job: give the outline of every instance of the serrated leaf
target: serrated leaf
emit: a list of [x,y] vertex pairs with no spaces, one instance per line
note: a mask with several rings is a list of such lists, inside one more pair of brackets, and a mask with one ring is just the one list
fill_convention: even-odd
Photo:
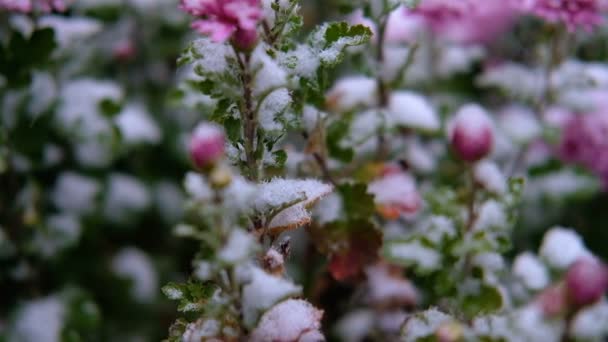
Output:
[[503,298],[501,292],[495,287],[483,284],[480,288],[478,293],[467,296],[462,300],[462,308],[464,312],[468,317],[472,318],[481,314],[485,314],[494,312],[500,309],[503,305]]

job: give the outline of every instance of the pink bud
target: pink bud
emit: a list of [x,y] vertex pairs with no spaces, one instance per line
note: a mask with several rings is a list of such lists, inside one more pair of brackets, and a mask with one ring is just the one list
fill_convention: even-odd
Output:
[[233,37],[233,42],[236,47],[240,50],[244,51],[248,51],[252,49],[255,45],[258,39],[258,35],[256,29],[250,30],[241,30],[236,31]]
[[572,264],[568,270],[566,276],[566,282],[568,297],[570,304],[578,308],[594,303],[602,297],[608,288],[608,267],[598,260],[591,257],[582,257]]
[[196,128],[189,142],[189,150],[190,156],[196,168],[201,169],[206,169],[213,165],[224,156],[225,138],[222,129],[217,125],[210,123],[201,123]]
[[488,114],[484,109],[477,105],[469,104],[460,108],[452,122],[449,128],[449,136],[454,152],[463,160],[469,162],[475,162],[487,156],[492,150],[494,142],[494,137],[493,126]]

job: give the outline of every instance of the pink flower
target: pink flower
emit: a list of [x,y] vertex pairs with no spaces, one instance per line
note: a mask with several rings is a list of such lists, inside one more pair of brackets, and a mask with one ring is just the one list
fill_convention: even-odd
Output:
[[209,123],[201,123],[196,128],[189,142],[189,150],[190,156],[195,166],[199,169],[207,169],[212,166],[224,156],[225,146],[225,138],[222,129],[217,125]]
[[478,105],[468,104],[459,109],[450,125],[448,129],[448,133],[451,144],[454,151],[462,160],[469,162],[476,162],[487,156],[492,151],[494,143],[494,131],[492,122],[487,112]]
[[14,11],[24,13],[29,13],[33,11],[50,12],[53,10],[60,11],[65,11],[67,6],[64,0],[0,0],[0,9],[4,9],[10,11]]
[[205,35],[209,35],[214,42],[223,42],[232,37],[236,45],[240,48],[247,49],[251,48],[257,39],[257,24],[262,15],[262,9],[260,4],[260,0],[181,0],[180,8],[190,14],[202,18],[193,22],[192,27],[200,33]]
[[566,285],[569,303],[577,308],[592,304],[601,298],[608,288],[608,268],[597,259],[590,257],[583,257],[572,264],[568,270],[566,276]]
[[510,0],[486,0],[482,1],[464,0],[457,1],[449,0],[424,0],[414,11],[406,11],[406,15],[411,14],[423,17],[430,29],[437,35],[450,41],[465,43],[487,43],[508,29],[514,20],[517,12]]
[[558,149],[558,154],[563,161],[581,165],[587,168],[596,174],[603,180],[604,186],[608,188],[608,111],[593,112],[595,113],[573,115],[570,119],[566,121],[563,127],[562,136]]
[[602,18],[600,14],[601,8],[601,1],[596,0],[524,0],[524,9],[545,20],[553,23],[560,22],[565,24],[569,31],[574,31],[578,26],[590,30],[602,22]]

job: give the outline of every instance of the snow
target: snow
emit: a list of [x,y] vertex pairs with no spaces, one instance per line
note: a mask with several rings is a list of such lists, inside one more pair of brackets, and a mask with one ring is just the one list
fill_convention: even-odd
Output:
[[44,15],[38,21],[38,27],[43,28],[48,27],[53,29],[55,34],[55,38],[58,44],[62,48],[66,48],[77,42],[83,42],[90,37],[101,31],[102,27],[102,23],[94,19],[82,17],[68,17],[56,15]]
[[78,174],[69,170],[60,174],[51,193],[51,199],[57,208],[64,211],[80,215],[89,214],[95,209],[95,204],[96,198],[101,189],[99,184],[95,179]]
[[468,72],[474,64],[485,56],[485,52],[483,48],[479,46],[450,45],[444,44],[439,55],[436,67],[436,71],[438,75],[446,78],[458,73]]
[[56,99],[58,90],[56,83],[51,74],[46,72],[34,71],[32,75],[32,80],[29,91],[30,95],[29,99],[28,108],[29,113],[35,117],[41,114],[48,109]]
[[413,342],[435,333],[435,332],[441,325],[453,321],[452,317],[439,311],[435,308],[430,309],[412,316],[406,320],[403,330],[402,340],[405,342]]
[[548,285],[550,280],[548,271],[544,264],[534,255],[528,252],[518,255],[513,264],[513,274],[528,288],[534,290],[539,290],[544,288]]
[[543,70],[539,68],[528,68],[522,65],[510,62],[506,62],[498,66],[494,66],[485,71],[477,80],[478,84],[484,87],[496,87],[508,93],[509,95],[525,99],[536,99],[541,95],[544,89],[544,79]]
[[396,242],[388,245],[388,254],[392,259],[403,262],[415,263],[420,269],[428,271],[436,269],[442,265],[440,265],[441,259],[441,255],[436,251],[428,247],[423,246],[419,241],[414,241],[410,242]]
[[145,185],[141,183],[138,179],[132,176],[124,174],[115,173],[110,175],[107,184],[107,189],[104,208],[104,213],[109,220],[116,222],[121,222],[129,218],[129,216],[137,212],[141,212],[147,208],[151,201],[151,195]]
[[342,341],[349,342],[356,342],[363,341],[373,328],[375,319],[374,312],[368,309],[358,309],[358,310],[348,313],[337,323],[335,328],[336,334],[340,337]]
[[184,182],[184,187],[187,194],[197,200],[203,201],[211,199],[213,194],[212,189],[206,181],[204,177],[197,173],[193,172],[188,172],[185,177]]
[[301,180],[292,180],[275,178],[270,181],[258,185],[258,191],[254,200],[253,206],[256,211],[262,213],[268,213],[281,207],[290,204],[292,205],[288,208],[283,210],[270,222],[270,228],[279,228],[306,223],[310,220],[310,215],[306,209],[312,205],[321,198],[327,195],[333,190],[332,186],[313,179]]
[[477,231],[486,230],[501,230],[507,227],[507,218],[503,204],[495,200],[491,199],[483,203],[478,210],[478,216],[472,228]]
[[513,327],[519,336],[521,341],[559,341],[563,330],[563,321],[559,320],[546,320],[543,313],[539,307],[535,305],[530,305],[517,311],[513,316]]
[[456,127],[462,130],[466,137],[477,137],[483,134],[484,131],[488,129],[493,129],[493,123],[490,118],[490,114],[485,109],[479,105],[474,103],[469,103],[460,107],[451,121],[448,126],[448,134],[451,138]]
[[48,342],[57,342],[61,341],[61,334],[66,316],[66,307],[57,296],[53,295],[48,297],[32,300],[25,303],[18,311],[16,315],[15,324],[12,333],[9,338],[9,341],[25,341]]
[[497,164],[489,160],[482,160],[475,165],[474,170],[474,176],[476,181],[480,184],[487,190],[495,194],[500,195],[505,194],[507,190],[507,184],[506,179]]
[[323,311],[317,309],[307,302],[299,299],[289,299],[278,304],[263,315],[256,329],[252,332],[250,341],[254,342],[275,341],[315,341],[310,337],[321,337],[320,331],[321,325],[320,321],[323,315]]
[[571,335],[576,338],[581,340],[600,341],[608,335],[608,302],[602,300],[591,306],[585,308],[577,313],[573,320],[571,328]]
[[112,258],[111,265],[112,270],[118,275],[123,278],[131,280],[132,283],[131,292],[132,297],[143,303],[149,302],[156,298],[159,289],[158,278],[155,268],[148,256],[140,250],[134,247],[126,247],[121,250]]
[[437,112],[425,97],[417,93],[406,91],[398,91],[391,95],[387,120],[390,126],[401,126],[428,131],[437,131],[441,125]]
[[[78,163],[86,167],[97,168],[108,167],[112,160],[112,150],[111,141],[108,139],[103,141],[97,140],[88,140],[75,145],[75,153]],[[103,128],[105,134],[110,132],[105,130],[105,128]],[[108,127],[104,124],[103,127]],[[94,122],[95,120],[90,121]]]
[[243,287],[242,298],[243,321],[245,325],[250,327],[254,326],[261,314],[281,300],[291,296],[301,295],[302,287],[294,284],[287,279],[269,274],[259,267],[252,266],[251,273],[251,281]]
[[416,288],[406,279],[398,275],[391,274],[387,265],[380,264],[368,267],[365,271],[367,276],[368,290],[367,294],[368,298],[371,303],[380,305],[385,304],[394,304],[399,303],[408,305],[415,304],[418,298],[418,294]]
[[333,111],[340,112],[346,112],[354,109],[358,107],[372,107],[377,103],[378,99],[377,80],[363,76],[347,76],[336,81],[333,87],[327,92],[326,97],[327,106]]
[[274,270],[282,268],[285,262],[284,257],[281,253],[274,248],[269,248],[265,254],[264,256],[264,260],[265,266],[268,266],[270,270]]
[[241,261],[248,259],[257,248],[255,237],[241,229],[233,229],[225,246],[218,252],[217,256],[220,261],[227,264],[235,264]]
[[286,52],[279,53],[278,58],[279,63],[287,69],[294,73],[297,76],[304,78],[310,79],[314,78],[321,63],[317,54],[310,46],[304,44],[300,44],[294,50]]
[[422,200],[416,188],[415,179],[410,175],[404,172],[394,174],[390,174],[383,177],[370,183],[368,187],[368,192],[374,195],[375,202],[379,205],[398,205],[403,212],[410,214],[415,213],[422,207]]
[[330,222],[338,220],[341,216],[343,210],[343,206],[342,199],[337,193],[332,193],[320,200],[319,204],[315,208],[314,212],[318,223],[322,225]]
[[193,273],[196,278],[201,281],[206,281],[210,280],[213,274],[214,269],[211,263],[207,261],[199,260],[194,263],[194,271]]
[[260,107],[258,115],[259,115],[259,121],[261,126],[264,130],[269,132],[276,131],[283,131],[283,126],[279,120],[280,117],[290,104],[292,100],[289,92],[286,88],[282,88],[272,92],[272,93],[265,98]]
[[195,69],[203,71],[208,74],[222,74],[229,71],[229,66],[227,58],[235,58],[234,53],[227,44],[215,43],[208,38],[202,38],[195,40],[192,44],[192,54],[196,61]]
[[57,214],[47,217],[45,225],[46,229],[37,231],[33,242],[35,245],[38,252],[46,257],[52,257],[61,249],[69,246],[77,242],[81,234],[81,225],[76,216],[72,214]]
[[542,127],[532,110],[528,108],[519,106],[511,106],[501,111],[498,121],[498,125],[509,138],[518,144],[526,144],[539,137],[542,133]]
[[244,211],[248,211],[254,198],[257,194],[257,186],[248,181],[240,175],[233,175],[231,183],[223,190],[224,206],[230,210]]
[[186,342],[198,342],[206,340],[213,340],[220,335],[221,323],[214,319],[205,319],[201,318],[194,322],[188,324],[182,336],[181,341]]
[[173,223],[177,222],[183,213],[184,195],[177,185],[170,181],[161,181],[154,186],[154,197],[156,206],[165,222],[169,223]]
[[253,95],[257,97],[264,93],[279,88],[288,86],[288,74],[274,59],[270,57],[266,51],[267,46],[263,44],[259,44],[254,51],[252,55],[251,67],[255,72],[253,80]]
[[420,227],[420,232],[428,239],[435,244],[440,244],[444,239],[454,237],[456,234],[456,229],[452,220],[445,216],[431,216],[425,220],[421,222]]
[[423,144],[414,138],[413,140],[407,142],[406,153],[405,157],[409,165],[416,171],[423,173],[429,173],[436,169],[437,165],[437,158],[430,147]]
[[564,270],[580,257],[585,256],[589,254],[584,245],[581,237],[572,229],[561,227],[554,227],[544,235],[539,252],[539,256],[545,260],[551,267]]
[[119,115],[115,118],[115,122],[119,130],[124,141],[128,144],[148,143],[153,144],[160,142],[162,136],[160,129],[156,123],[145,110],[141,104],[131,104],[126,106]]

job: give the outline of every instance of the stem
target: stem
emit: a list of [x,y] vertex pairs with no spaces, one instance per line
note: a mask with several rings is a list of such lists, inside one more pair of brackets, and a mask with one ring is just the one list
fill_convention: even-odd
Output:
[[331,183],[336,187],[338,185],[336,181],[333,177],[327,166],[325,159],[322,157],[320,153],[314,151],[313,156],[315,160],[319,166],[322,172],[325,179]]
[[467,205],[467,221],[465,227],[465,233],[471,231],[475,222],[477,218],[477,214],[475,208],[477,194],[478,188],[477,183],[474,176],[473,166],[469,164],[467,167],[467,175],[469,179],[470,187],[470,193]]
[[253,107],[253,99],[251,83],[252,81],[252,76],[250,70],[250,64],[251,56],[248,52],[241,55],[235,50],[235,51],[239,65],[241,69],[241,79],[243,86],[243,95],[244,101],[241,107],[241,116],[244,126],[244,145],[246,158],[246,162],[248,170],[247,176],[250,181],[257,181],[259,177],[258,167],[259,163],[256,157],[256,138],[258,125],[256,112]]
[[[377,69],[377,82],[379,101],[379,108],[384,109],[389,105],[389,93],[381,71],[382,65],[385,59],[384,52],[384,42],[387,20],[388,17],[384,16],[379,19],[377,49],[376,55]],[[384,132],[379,132],[378,135],[377,160],[384,160],[388,152],[388,148],[384,134]]]

